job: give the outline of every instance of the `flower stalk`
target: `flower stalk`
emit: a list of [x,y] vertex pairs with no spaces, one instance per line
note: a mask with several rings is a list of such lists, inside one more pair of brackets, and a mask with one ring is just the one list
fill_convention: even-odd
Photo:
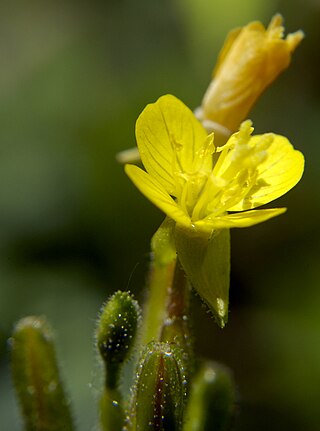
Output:
[[152,341],[166,342],[173,346],[178,347],[183,353],[183,357],[186,363],[186,369],[191,370],[193,361],[192,342],[190,315],[190,285],[181,265],[177,257],[175,245],[173,242],[174,236],[175,223],[167,217],[152,239],[153,259],[151,263],[151,272],[149,276],[149,294],[148,299],[145,304],[144,324],[142,330],[142,344],[145,345]]
[[174,228],[174,223],[171,219],[166,218],[153,236],[151,242],[151,259],[148,280],[147,299],[144,305],[143,313],[146,324],[143,325],[141,331],[141,341],[144,346],[154,340],[160,341],[161,334],[161,330],[163,323],[166,319],[167,315],[168,292],[172,285],[176,266],[176,251],[172,233]]

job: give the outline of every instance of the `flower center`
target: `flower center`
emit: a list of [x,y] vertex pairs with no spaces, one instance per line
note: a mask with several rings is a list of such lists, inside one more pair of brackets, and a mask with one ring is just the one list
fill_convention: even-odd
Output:
[[192,221],[208,218],[210,219],[214,217],[222,214],[245,198],[249,193],[253,186],[257,184],[258,170],[260,164],[264,162],[268,156],[268,150],[273,140],[273,135],[269,134],[262,136],[258,141],[253,144],[251,137],[252,129],[250,120],[242,124],[239,132],[231,137],[225,146],[220,149],[220,153],[218,158],[200,193],[192,212]]
[[[244,199],[250,199],[250,190],[259,187],[257,180],[259,171],[259,165],[265,161],[268,156],[268,150],[273,140],[273,134],[266,134],[253,141],[251,134],[253,130],[251,120],[243,122],[238,133],[234,134],[223,147],[215,149],[213,142],[213,134],[208,135],[202,146],[197,150],[190,152],[182,143],[176,141],[172,136],[173,153],[172,170],[176,186],[174,195],[179,205],[190,218],[194,222],[205,219],[211,219],[224,213]],[[213,154],[216,160],[213,165]]]

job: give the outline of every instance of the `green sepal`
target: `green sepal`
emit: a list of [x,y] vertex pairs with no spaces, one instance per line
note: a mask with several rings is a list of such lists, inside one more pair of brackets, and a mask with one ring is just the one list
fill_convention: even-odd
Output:
[[12,336],[10,340],[11,356],[11,365],[13,380],[18,398],[21,406],[26,431],[70,431],[74,429],[68,401],[65,394],[59,374],[53,341],[52,332],[44,317],[29,316],[20,320],[16,325]]
[[119,291],[114,294],[111,297],[102,308],[98,322],[96,332],[96,340],[97,346],[105,364],[106,370],[106,386],[112,389],[117,386],[121,367],[123,362],[129,358],[134,341],[141,315],[141,311],[137,301],[133,299],[132,295],[128,292]]
[[230,238],[229,229],[225,229],[214,231],[211,236],[184,228],[177,225],[175,229],[175,241],[178,257],[184,270],[192,285],[196,291],[208,306],[212,312],[218,325],[223,328],[227,322],[228,318],[229,288],[230,264]]
[[136,383],[133,394],[133,399],[131,415],[128,419],[132,426],[129,430],[149,431],[153,430],[166,431],[179,431],[182,429],[183,411],[186,394],[186,383],[184,373],[184,368],[180,351],[172,346],[168,343],[160,342],[151,342],[146,347],[143,353],[138,369]]
[[185,415],[186,420],[182,431],[229,431],[234,422],[236,399],[236,393],[233,378],[229,369],[219,364],[212,362],[208,362],[201,365],[194,377],[192,382],[190,394],[187,405]]
[[160,266],[165,266],[175,261],[176,257],[176,252],[174,240],[174,236],[175,222],[167,216],[153,236],[151,242],[151,248],[153,261],[155,265]]

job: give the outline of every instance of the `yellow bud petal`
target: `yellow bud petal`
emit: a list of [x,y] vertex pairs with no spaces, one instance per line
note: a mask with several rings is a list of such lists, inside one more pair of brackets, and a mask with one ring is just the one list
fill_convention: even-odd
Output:
[[283,35],[282,19],[281,15],[275,15],[267,29],[259,22],[253,22],[241,29],[232,32],[227,39],[220,55],[213,79],[203,99],[201,112],[197,115],[203,121],[215,121],[232,132],[236,130],[241,122],[246,116],[258,98],[262,93],[290,63],[293,52],[304,36],[302,31],[290,34],[284,40]]

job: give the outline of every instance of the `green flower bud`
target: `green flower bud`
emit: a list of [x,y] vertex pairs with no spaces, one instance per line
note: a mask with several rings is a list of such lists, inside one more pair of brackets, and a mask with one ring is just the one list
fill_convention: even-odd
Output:
[[210,236],[177,226],[175,230],[175,238],[178,258],[186,274],[195,290],[209,307],[213,314],[218,325],[223,328],[227,322],[228,318],[229,288],[230,260],[230,237],[228,228],[216,231]]
[[102,309],[97,327],[96,335],[97,345],[105,364],[107,377],[106,383],[111,389],[116,386],[121,365],[129,356],[137,330],[138,323],[140,318],[140,308],[138,304],[128,292],[124,292],[118,291],[109,299]]
[[233,380],[228,369],[216,363],[205,363],[196,374],[192,382],[191,390],[186,411],[186,422],[182,431],[226,431],[230,430],[234,414],[235,398],[235,392]]
[[30,431],[69,431],[73,430],[73,425],[69,407],[69,403],[66,398],[62,384],[60,380],[51,330],[44,317],[37,317],[31,316],[20,320],[16,325],[12,337],[9,341],[11,352],[11,364],[13,380],[18,398],[21,406],[25,424],[25,430]]
[[136,386],[134,392],[134,398],[132,411],[132,415],[129,420],[133,426],[132,430],[143,431],[151,430],[168,431],[177,431],[182,429],[182,423],[184,402],[186,393],[186,380],[185,380],[183,363],[180,359],[180,355],[179,351],[171,347],[169,343],[153,342],[147,345],[138,368]]

